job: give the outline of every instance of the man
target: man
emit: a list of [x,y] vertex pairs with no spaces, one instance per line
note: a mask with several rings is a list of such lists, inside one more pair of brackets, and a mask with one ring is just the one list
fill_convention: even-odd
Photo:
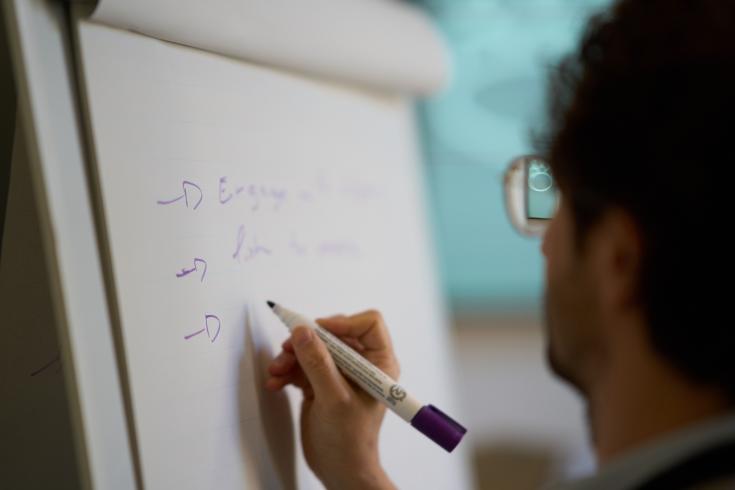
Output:
[[[732,202],[727,187],[735,171],[733,151],[727,146],[735,110],[735,2],[723,0],[621,0],[610,11],[593,18],[577,52],[563,62],[550,83],[550,132],[544,152],[561,194],[560,205],[545,234],[542,250],[546,258],[546,305],[549,361],[553,371],[580,391],[588,404],[589,426],[600,468],[596,476],[570,484],[569,488],[620,489],[735,488],[735,366],[727,290],[732,268],[722,231],[728,226]],[[392,484],[380,465],[376,439],[385,409],[342,378],[321,341],[306,328],[297,328],[271,366],[267,387],[276,390],[293,383],[304,391],[301,426],[306,461],[328,488],[392,489]],[[399,368],[383,321],[376,311],[321,320],[322,326],[350,340],[365,356],[395,378]]]

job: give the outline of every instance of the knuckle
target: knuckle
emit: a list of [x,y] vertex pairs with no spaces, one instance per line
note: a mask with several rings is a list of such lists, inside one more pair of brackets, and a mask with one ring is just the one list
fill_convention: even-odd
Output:
[[304,360],[305,368],[312,372],[317,371],[324,371],[329,369],[328,361],[326,353],[321,351],[322,350],[314,349]]
[[348,409],[351,405],[353,400],[353,395],[346,390],[340,390],[336,393],[327,401],[327,408],[333,411],[338,413]]
[[383,316],[381,312],[376,309],[370,309],[365,312],[366,317],[367,317],[372,321],[376,323],[383,324],[384,322]]

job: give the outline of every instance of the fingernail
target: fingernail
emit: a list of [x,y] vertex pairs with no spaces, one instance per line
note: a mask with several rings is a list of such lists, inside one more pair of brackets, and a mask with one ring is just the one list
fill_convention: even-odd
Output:
[[311,340],[311,330],[307,327],[301,327],[296,329],[293,333],[293,342],[297,347],[302,347],[308,344]]

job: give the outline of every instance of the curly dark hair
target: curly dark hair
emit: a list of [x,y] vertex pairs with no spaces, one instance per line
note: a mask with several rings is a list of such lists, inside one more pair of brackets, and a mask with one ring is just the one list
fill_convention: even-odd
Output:
[[735,0],[621,0],[607,11],[591,18],[578,49],[553,70],[549,85],[549,129],[546,152],[558,185],[571,207],[579,246],[583,248],[585,235],[607,209],[624,209],[636,222],[643,240],[643,261],[637,294],[648,324],[651,342],[657,351],[693,381],[722,389],[735,402],[735,334],[729,308],[731,281],[734,277],[724,230],[735,211],[735,190],[729,192],[725,186],[735,170],[735,158],[729,144],[735,113]]

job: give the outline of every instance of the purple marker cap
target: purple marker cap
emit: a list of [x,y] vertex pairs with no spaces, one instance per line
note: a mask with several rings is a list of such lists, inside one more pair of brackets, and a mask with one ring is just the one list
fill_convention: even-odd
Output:
[[433,405],[426,405],[420,409],[411,421],[411,425],[431,439],[447,451],[451,452],[457,445],[468,430]]

